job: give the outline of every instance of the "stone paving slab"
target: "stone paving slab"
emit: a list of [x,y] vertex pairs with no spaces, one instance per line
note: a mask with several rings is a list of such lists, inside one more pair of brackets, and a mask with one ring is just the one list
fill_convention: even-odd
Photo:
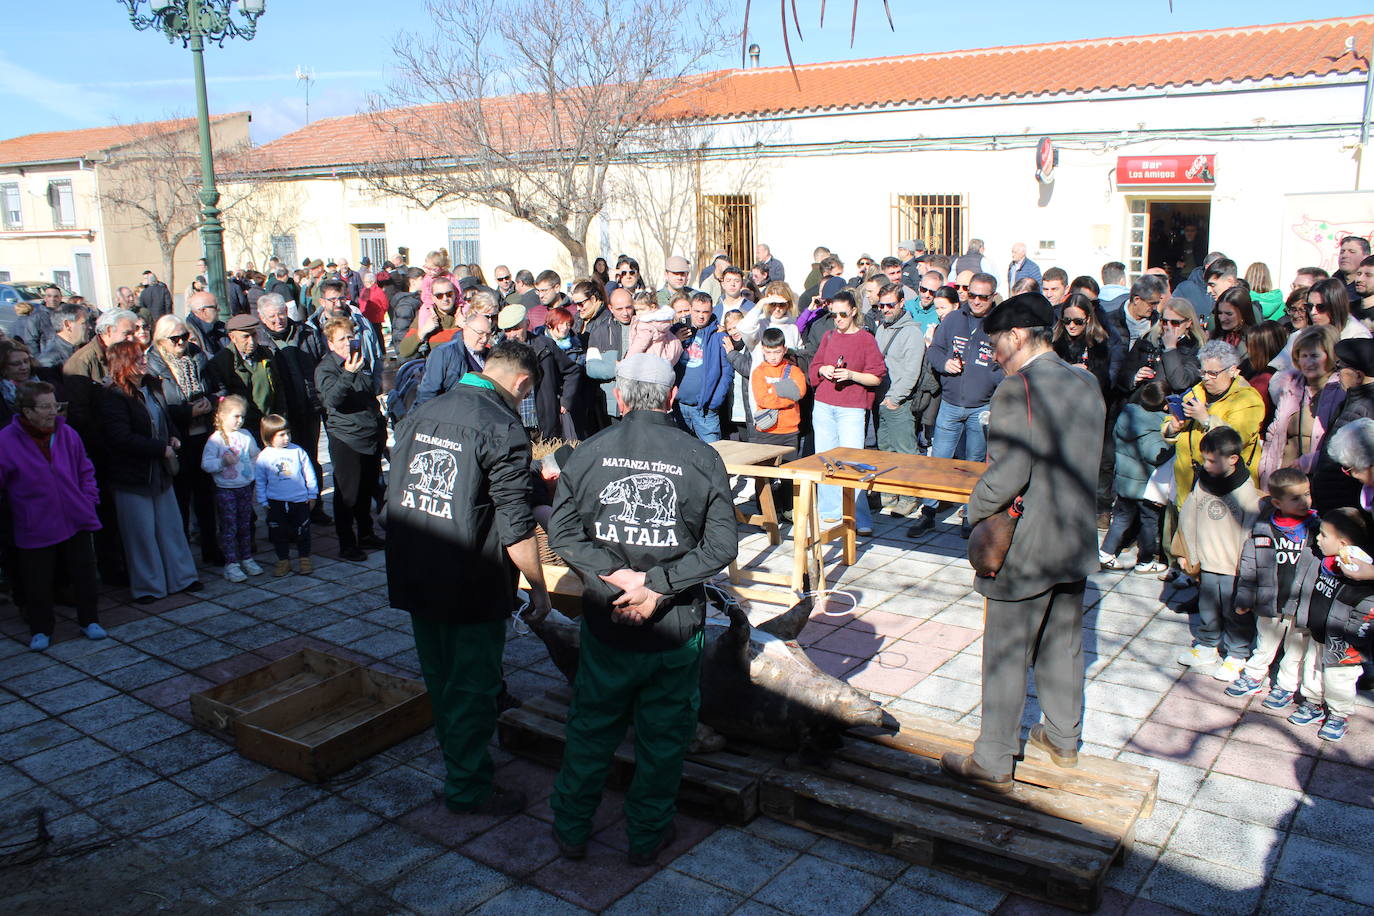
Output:
[[[529,792],[531,807],[513,818],[457,817],[433,798],[444,769],[431,734],[418,735],[318,787],[251,762],[189,722],[188,695],[309,645],[413,677],[417,668],[407,614],[388,608],[380,553],[357,565],[328,557],[332,539],[321,532],[316,574],[232,585],[208,574],[204,591],[133,607],[126,589],[102,591],[102,618],[112,637],[100,643],[79,638],[69,609],[60,610],[57,638],[47,654],[25,651],[26,630],[12,605],[0,605],[0,845],[24,851],[43,810],[53,839],[44,856],[6,872],[5,912],[46,914],[66,908],[105,912],[474,913],[1053,913],[1052,907],[761,818],[743,828],[724,828],[683,817],[678,841],[649,869],[627,866],[620,793],[607,792],[586,863],[560,861],[548,831],[553,771],[494,750],[500,780]],[[1189,636],[1179,594],[1152,577],[1107,571],[1090,578],[1084,642],[1087,661],[1084,750],[1158,769],[1161,798],[1125,865],[1112,873],[1101,913],[1355,913],[1374,906],[1366,869],[1374,830],[1374,704],[1363,694],[1347,740],[1333,745],[1261,708],[1257,698],[1225,698],[1224,684],[1173,662]],[[801,641],[815,661],[897,709],[976,726],[980,707],[982,610],[955,526],[943,523],[914,543],[903,538],[906,522],[880,517],[854,568],[834,570]],[[507,643],[507,681],[518,696],[560,683],[538,640],[524,635]],[[742,528],[742,556],[762,548],[762,536]],[[1023,725],[1039,715],[1031,677]],[[774,549],[771,568],[787,568],[788,552]]]

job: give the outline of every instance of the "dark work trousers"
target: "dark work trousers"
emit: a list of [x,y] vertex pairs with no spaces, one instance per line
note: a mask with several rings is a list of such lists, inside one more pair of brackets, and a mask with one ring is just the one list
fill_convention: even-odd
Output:
[[97,601],[98,587],[95,552],[91,532],[80,532],[65,541],[44,548],[19,548],[18,552],[24,589],[25,612],[31,635],[41,633],[50,637],[54,630],[54,597],[56,578],[59,573],[65,586],[69,588],[77,613],[78,623],[82,626],[97,622]]
[[[769,445],[786,446],[794,450],[792,454],[782,456],[781,462],[784,463],[796,459],[799,446],[799,432],[781,434],[748,429],[749,442]],[[793,485],[791,481],[778,479],[768,479],[768,483],[773,492],[775,509],[780,513],[791,510],[793,506]]]
[[986,599],[982,664],[982,689],[983,709],[980,735],[975,743],[973,757],[978,764],[996,776],[1012,773],[1014,756],[1018,753],[1021,720],[1026,698],[1026,668],[1034,668],[1036,688],[1047,735],[1057,748],[1076,748],[1081,735],[1084,686],[1084,664],[1082,646],[1082,623],[1085,580],[1059,584],[1040,594],[1016,602]]
[[95,465],[99,496],[96,508],[97,515],[102,527],[93,536],[97,567],[101,581],[107,585],[129,584],[129,575],[118,522],[118,515],[113,488],[109,485],[101,465]]
[[293,415],[289,418],[292,431],[292,442],[299,445],[306,453],[314,469],[317,481],[324,481],[323,470],[318,456],[320,439],[321,423],[319,415],[312,411]]
[[[179,453],[179,469],[173,480],[173,487],[183,521],[183,529],[190,540],[190,520],[193,513],[200,532],[200,553],[205,563],[214,566],[223,565],[224,557],[216,535],[216,487],[211,476],[201,468],[202,455],[209,433],[188,436]],[[249,514],[251,522],[252,510],[250,505]]]
[[311,557],[310,503],[306,502],[290,502],[268,499],[267,519],[269,539],[273,545],[278,560],[289,560],[291,544],[296,544],[299,557]]
[[1194,644],[1216,648],[1222,658],[1248,659],[1254,648],[1257,636],[1257,627],[1254,621],[1254,614],[1236,615],[1234,608],[1236,576],[1213,573],[1203,570],[1199,576],[1198,613],[1193,629]]
[[1104,434],[1102,454],[1100,461],[1097,494],[1097,512],[1104,513],[1111,511],[1113,504],[1115,469],[1115,447],[1114,426],[1122,408],[1122,401],[1109,398]]
[[1160,515],[1162,506],[1142,499],[1135,499],[1118,494],[1112,514],[1111,525],[1101,547],[1102,552],[1115,556],[1121,549],[1132,529],[1138,521],[1138,552],[1137,563],[1146,563],[1160,555]]
[[333,472],[334,486],[333,507],[336,532],[341,550],[357,547],[359,538],[373,534],[371,504],[380,473],[381,455],[360,453],[331,435],[328,440]]

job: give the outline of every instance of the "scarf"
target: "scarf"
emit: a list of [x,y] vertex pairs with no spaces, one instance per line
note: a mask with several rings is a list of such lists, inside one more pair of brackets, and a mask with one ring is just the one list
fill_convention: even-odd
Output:
[[188,356],[174,357],[168,357],[164,355],[164,359],[183,398],[189,401],[193,395],[199,396],[204,392],[205,388],[195,360]]

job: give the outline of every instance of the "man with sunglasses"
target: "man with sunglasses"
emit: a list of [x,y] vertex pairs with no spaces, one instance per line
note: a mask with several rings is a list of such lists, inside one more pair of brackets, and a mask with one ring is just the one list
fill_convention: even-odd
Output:
[[[1147,273],[1143,274],[1132,283],[1128,296],[1122,307],[1105,313],[1100,318],[1109,335],[1110,344],[1114,348],[1115,364],[1129,352],[1136,341],[1148,334],[1160,319],[1160,309],[1168,293],[1166,282],[1161,276]],[[1132,379],[1128,387],[1132,389],[1140,380]]]
[[[915,420],[910,404],[925,356],[925,340],[923,331],[903,307],[899,287],[890,283],[881,287],[878,293],[879,322],[875,332],[876,341],[888,370],[876,391],[875,419],[877,430],[877,445],[880,450],[908,454],[917,454]],[[906,515],[916,508],[918,500],[914,497],[883,494],[883,504],[895,515]]]
[[512,271],[508,266],[502,264],[496,266],[493,273],[497,293],[502,305],[517,304],[518,295]]
[[398,357],[403,361],[432,352],[442,344],[450,340],[459,333],[461,320],[459,293],[452,278],[447,276],[437,278],[432,282],[431,292],[435,305],[432,315],[424,324],[412,324],[405,336],[396,347]]
[[904,308],[921,330],[922,334],[928,337],[939,323],[939,315],[934,307],[935,295],[944,284],[944,278],[937,270],[928,271],[920,278],[915,297],[904,300]]
[[[989,273],[973,274],[968,290],[968,300],[957,310],[947,315],[936,330],[926,355],[942,382],[941,404],[936,420],[931,453],[933,457],[954,458],[963,440],[963,459],[982,462],[986,454],[985,428],[990,398],[1004,376],[1002,368],[995,359],[992,341],[983,331],[983,320],[992,311],[997,279]],[[929,530],[934,523],[939,500],[925,499],[907,536],[917,537]],[[962,536],[968,537],[968,523],[966,517],[961,527]]]

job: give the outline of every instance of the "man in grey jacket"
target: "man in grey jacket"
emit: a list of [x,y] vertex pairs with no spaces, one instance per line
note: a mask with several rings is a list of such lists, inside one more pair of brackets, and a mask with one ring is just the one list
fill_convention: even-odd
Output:
[[1097,570],[1096,487],[1106,409],[1099,388],[1091,376],[1063,362],[1051,349],[1053,308],[1040,293],[1025,293],[1008,299],[987,317],[982,327],[993,343],[994,357],[1008,375],[998,386],[989,405],[988,468],[970,496],[967,515],[973,525],[1006,511],[1019,495],[1024,507],[1002,567],[995,577],[978,577],[974,586],[985,598],[981,732],[970,755],[944,754],[940,766],[957,778],[997,792],[1011,792],[1026,686],[1024,666],[1031,659],[1044,720],[1030,729],[1029,743],[1043,749],[1058,766],[1075,767],[1082,724],[1083,685],[1082,618],[1086,575]]
[[[877,302],[879,318],[874,335],[887,367],[887,374],[877,392],[878,400],[876,405],[877,445],[880,450],[914,455],[917,451],[915,420],[909,403],[919,378],[925,351],[925,340],[921,329],[903,307],[902,289],[895,283],[886,283],[879,289]],[[884,494],[882,500],[892,514],[906,515],[919,504],[915,497]]]

